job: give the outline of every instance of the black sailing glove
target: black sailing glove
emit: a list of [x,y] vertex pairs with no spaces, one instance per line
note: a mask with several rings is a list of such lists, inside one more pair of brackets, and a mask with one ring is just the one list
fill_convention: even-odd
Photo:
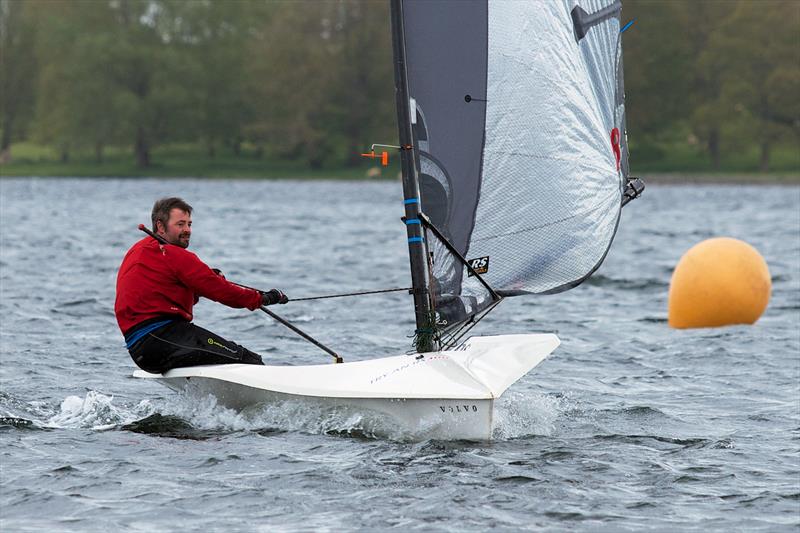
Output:
[[262,300],[262,305],[267,306],[275,304],[286,304],[289,300],[287,296],[281,291],[277,289],[272,289],[266,292],[261,292]]

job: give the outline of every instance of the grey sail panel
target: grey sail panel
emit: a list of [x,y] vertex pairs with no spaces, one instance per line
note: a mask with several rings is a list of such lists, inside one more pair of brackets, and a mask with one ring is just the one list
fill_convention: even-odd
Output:
[[[486,1],[449,1],[406,0],[403,5],[408,80],[410,94],[415,104],[413,108],[415,145],[419,167],[419,184],[423,211],[461,255],[466,253],[475,218],[475,211],[480,193],[480,183],[485,125],[485,110],[488,7]],[[485,307],[491,300],[484,288],[465,278],[464,266],[428,231],[428,245],[433,255],[432,278],[433,301],[439,315],[439,322],[453,324]]]
[[[467,259],[487,259],[488,269],[482,276],[502,295],[558,292],[578,284],[600,265],[611,243],[619,218],[627,160],[619,16],[619,3],[608,0],[489,1],[407,0],[403,3],[407,67],[410,95],[416,104],[414,132],[423,210],[452,245]],[[432,291],[436,309],[452,324],[486,308],[493,300],[476,278],[468,276],[465,267],[428,231],[427,237],[432,254]],[[572,13],[576,6],[585,11],[587,24],[578,29]]]
[[481,102],[464,100],[467,94],[485,100],[487,37],[487,2],[439,1],[416,0],[404,2],[407,73],[410,93],[416,104],[415,142],[420,162],[420,187],[426,212],[440,229],[444,230],[456,248],[463,253],[466,249],[474,218],[474,211],[479,191],[484,129],[485,105]]

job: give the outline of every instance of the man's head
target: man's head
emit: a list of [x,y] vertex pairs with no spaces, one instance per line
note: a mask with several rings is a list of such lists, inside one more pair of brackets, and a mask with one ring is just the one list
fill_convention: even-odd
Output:
[[155,202],[151,215],[153,232],[162,237],[171,244],[186,248],[188,247],[191,234],[191,219],[192,207],[181,198],[173,197],[168,198],[163,198]]

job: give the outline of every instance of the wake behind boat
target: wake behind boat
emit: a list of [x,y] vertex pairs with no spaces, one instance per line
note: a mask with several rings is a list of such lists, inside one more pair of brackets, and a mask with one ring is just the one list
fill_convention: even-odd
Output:
[[[327,405],[346,405],[386,414],[411,431],[430,426],[438,438],[490,439],[495,400],[513,383],[530,371],[560,344],[556,336],[548,334],[462,338],[506,297],[564,292],[584,282],[601,265],[613,241],[623,206],[640,195],[645,185],[629,175],[622,62],[621,1],[604,0],[555,0],[548,2],[456,2],[391,0],[391,14],[400,159],[403,179],[403,199],[416,323],[414,349],[419,353],[344,364],[294,367],[229,365],[183,368],[156,375],[137,371],[136,376],[159,380],[171,388],[216,396],[225,405],[236,407],[284,399],[300,399]],[[313,341],[336,358],[338,354]],[[379,158],[386,165],[388,152]]]

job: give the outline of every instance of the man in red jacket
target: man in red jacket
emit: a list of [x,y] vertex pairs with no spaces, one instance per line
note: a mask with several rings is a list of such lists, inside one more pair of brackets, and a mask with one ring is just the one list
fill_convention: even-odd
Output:
[[179,198],[163,198],[155,203],[152,213],[153,232],[169,244],[163,244],[149,236],[135,243],[126,254],[118,273],[116,289],[115,314],[130,354],[137,366],[149,372],[162,373],[173,368],[209,364],[243,363],[263,365],[260,355],[193,324],[193,306],[202,296],[234,308],[256,309],[263,305],[284,304],[289,300],[281,291],[275,289],[265,292],[244,288],[229,282],[217,271],[210,268],[188,249],[191,233],[191,206]]

